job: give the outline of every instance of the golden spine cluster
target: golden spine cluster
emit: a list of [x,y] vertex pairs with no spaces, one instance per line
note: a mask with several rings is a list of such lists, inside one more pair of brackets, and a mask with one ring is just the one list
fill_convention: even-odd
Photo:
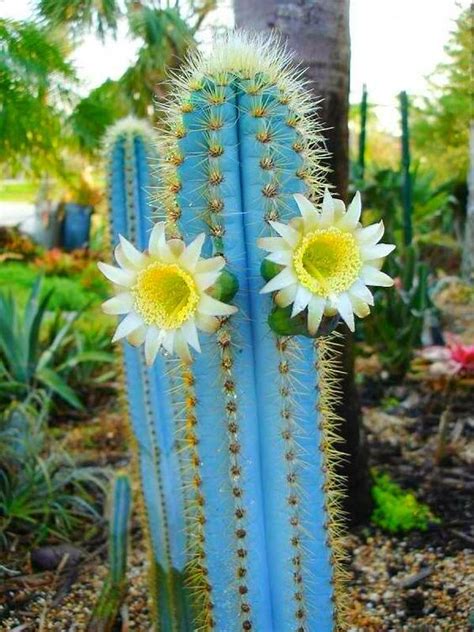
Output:
[[207,571],[205,542],[206,544],[205,526],[206,522],[205,507],[206,502],[202,490],[201,465],[198,446],[199,441],[196,431],[197,420],[196,411],[197,400],[194,388],[195,379],[188,365],[182,363],[181,368],[184,402],[184,411],[183,444],[186,451],[186,463],[190,470],[189,487],[189,501],[185,509],[189,531],[192,535],[189,539],[189,559],[186,570],[186,581],[190,591],[196,615],[195,630],[209,630],[214,629],[215,625],[213,614],[212,588]]
[[346,516],[343,508],[346,486],[345,478],[338,470],[346,455],[339,448],[341,440],[339,430],[342,419],[333,411],[341,396],[340,384],[342,371],[337,360],[342,351],[341,336],[338,332],[319,338],[315,342],[317,357],[315,365],[317,371],[319,394],[318,409],[320,421],[321,439],[320,449],[323,455],[323,469],[325,477],[324,491],[325,491],[328,538],[327,542],[331,552],[333,593],[335,613],[335,630],[340,631],[346,630],[348,625],[347,621],[348,601],[347,582],[350,576],[347,570],[347,551],[344,543]]

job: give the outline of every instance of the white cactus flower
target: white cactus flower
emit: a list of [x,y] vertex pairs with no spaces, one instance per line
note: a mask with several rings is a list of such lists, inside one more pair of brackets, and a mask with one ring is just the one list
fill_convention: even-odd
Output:
[[358,192],[347,209],[342,201],[334,198],[326,188],[321,208],[317,207],[301,194],[294,195],[302,217],[293,218],[289,223],[269,222],[280,237],[259,238],[258,246],[270,252],[266,259],[282,266],[282,270],[263,287],[262,293],[276,292],[274,299],[278,306],[285,307],[293,304],[292,317],[307,309],[308,329],[313,336],[317,333],[323,315],[332,316],[338,312],[352,332],[355,328],[354,314],[362,319],[370,313],[373,297],[367,286],[393,286],[393,279],[380,270],[384,257],[394,250],[394,245],[378,243],[384,234],[383,222],[364,227],[359,223],[361,212],[361,198]]
[[116,295],[102,304],[103,310],[106,314],[125,315],[117,327],[113,342],[125,338],[134,346],[144,345],[146,361],[148,365],[152,364],[161,348],[170,354],[176,354],[188,363],[192,360],[189,346],[200,352],[198,330],[213,333],[219,326],[218,316],[227,316],[236,312],[237,308],[214,299],[206,292],[218,279],[225,264],[224,258],[220,256],[204,259],[200,256],[205,237],[203,232],[188,246],[180,239],[165,239],[165,223],[156,223],[151,233],[148,252],[141,252],[120,234],[120,244],[115,248],[115,257],[119,268],[99,261],[98,268],[114,284]]

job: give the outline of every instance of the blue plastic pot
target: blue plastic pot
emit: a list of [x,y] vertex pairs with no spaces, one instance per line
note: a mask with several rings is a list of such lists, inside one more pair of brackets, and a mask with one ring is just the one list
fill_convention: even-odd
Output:
[[89,246],[92,207],[74,203],[67,203],[64,207],[63,232],[62,231],[63,241],[63,246],[65,250],[71,250],[85,248]]

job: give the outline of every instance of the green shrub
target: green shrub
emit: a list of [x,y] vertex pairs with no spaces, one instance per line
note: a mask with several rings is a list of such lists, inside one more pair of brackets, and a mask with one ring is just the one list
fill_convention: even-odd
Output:
[[57,539],[66,539],[75,534],[82,537],[87,526],[93,526],[100,518],[98,511],[106,485],[106,477],[101,469],[90,467],[78,468],[70,455],[53,442],[47,433],[46,420],[48,401],[36,396],[23,403],[13,402],[0,417],[0,547],[7,546],[12,538],[27,537],[37,544],[51,535]]
[[433,310],[429,294],[428,279],[429,271],[427,265],[419,259],[417,250],[413,245],[406,248],[404,253],[391,261],[387,271],[395,280],[395,286],[384,292],[375,291],[375,303],[371,316],[360,323],[359,328],[365,340],[378,354],[383,368],[395,382],[401,380],[409,369],[416,348],[420,348],[424,321],[428,313]]
[[439,521],[431,512],[428,506],[418,501],[412,492],[403,490],[399,485],[392,481],[389,475],[374,472],[374,484],[372,491],[375,507],[371,519],[374,524],[391,533],[404,533],[415,529],[426,531],[431,524]]
[[[91,262],[80,273],[66,277],[55,275],[45,277],[41,288],[41,298],[51,293],[50,301],[48,305],[49,310],[79,311],[90,305],[97,305],[107,297],[107,284],[97,269],[95,263]],[[42,269],[32,265],[18,262],[3,262],[0,267],[0,287],[9,289],[14,295],[16,300],[21,304],[26,304],[28,295]]]

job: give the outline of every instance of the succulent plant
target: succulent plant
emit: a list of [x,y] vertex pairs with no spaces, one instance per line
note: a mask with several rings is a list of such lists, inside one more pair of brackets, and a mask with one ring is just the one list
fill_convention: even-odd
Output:
[[132,495],[130,479],[127,473],[119,471],[114,480],[111,495],[109,538],[109,574],[105,581],[99,598],[87,628],[88,632],[110,632],[113,628],[126,591],[126,578],[129,532],[132,503]]
[[[380,270],[382,257],[392,248],[378,243],[384,226],[361,228],[359,197],[347,208],[327,192],[319,208],[325,186],[324,149],[314,101],[291,64],[291,58],[276,40],[236,33],[217,45],[209,58],[196,53],[175,81],[159,138],[158,212],[149,205],[129,205],[139,188],[151,190],[150,164],[142,163],[143,174],[138,174],[138,149],[146,146],[144,135],[131,129],[126,141],[119,133],[110,146],[111,211],[113,234],[118,269],[103,263],[101,269],[116,286],[116,296],[103,305],[109,313],[124,314],[115,337],[129,340],[124,346],[129,406],[138,449],[147,528],[151,544],[154,575],[151,592],[156,604],[157,630],[332,630],[344,626],[344,554],[341,542],[341,482],[335,468],[342,457],[337,448],[337,420],[330,407],[339,394],[334,363],[337,343],[328,335],[340,316],[353,328],[353,314],[366,317],[373,299],[366,285],[392,283]],[[301,272],[288,261],[299,256]],[[158,221],[151,232],[151,215]]]

